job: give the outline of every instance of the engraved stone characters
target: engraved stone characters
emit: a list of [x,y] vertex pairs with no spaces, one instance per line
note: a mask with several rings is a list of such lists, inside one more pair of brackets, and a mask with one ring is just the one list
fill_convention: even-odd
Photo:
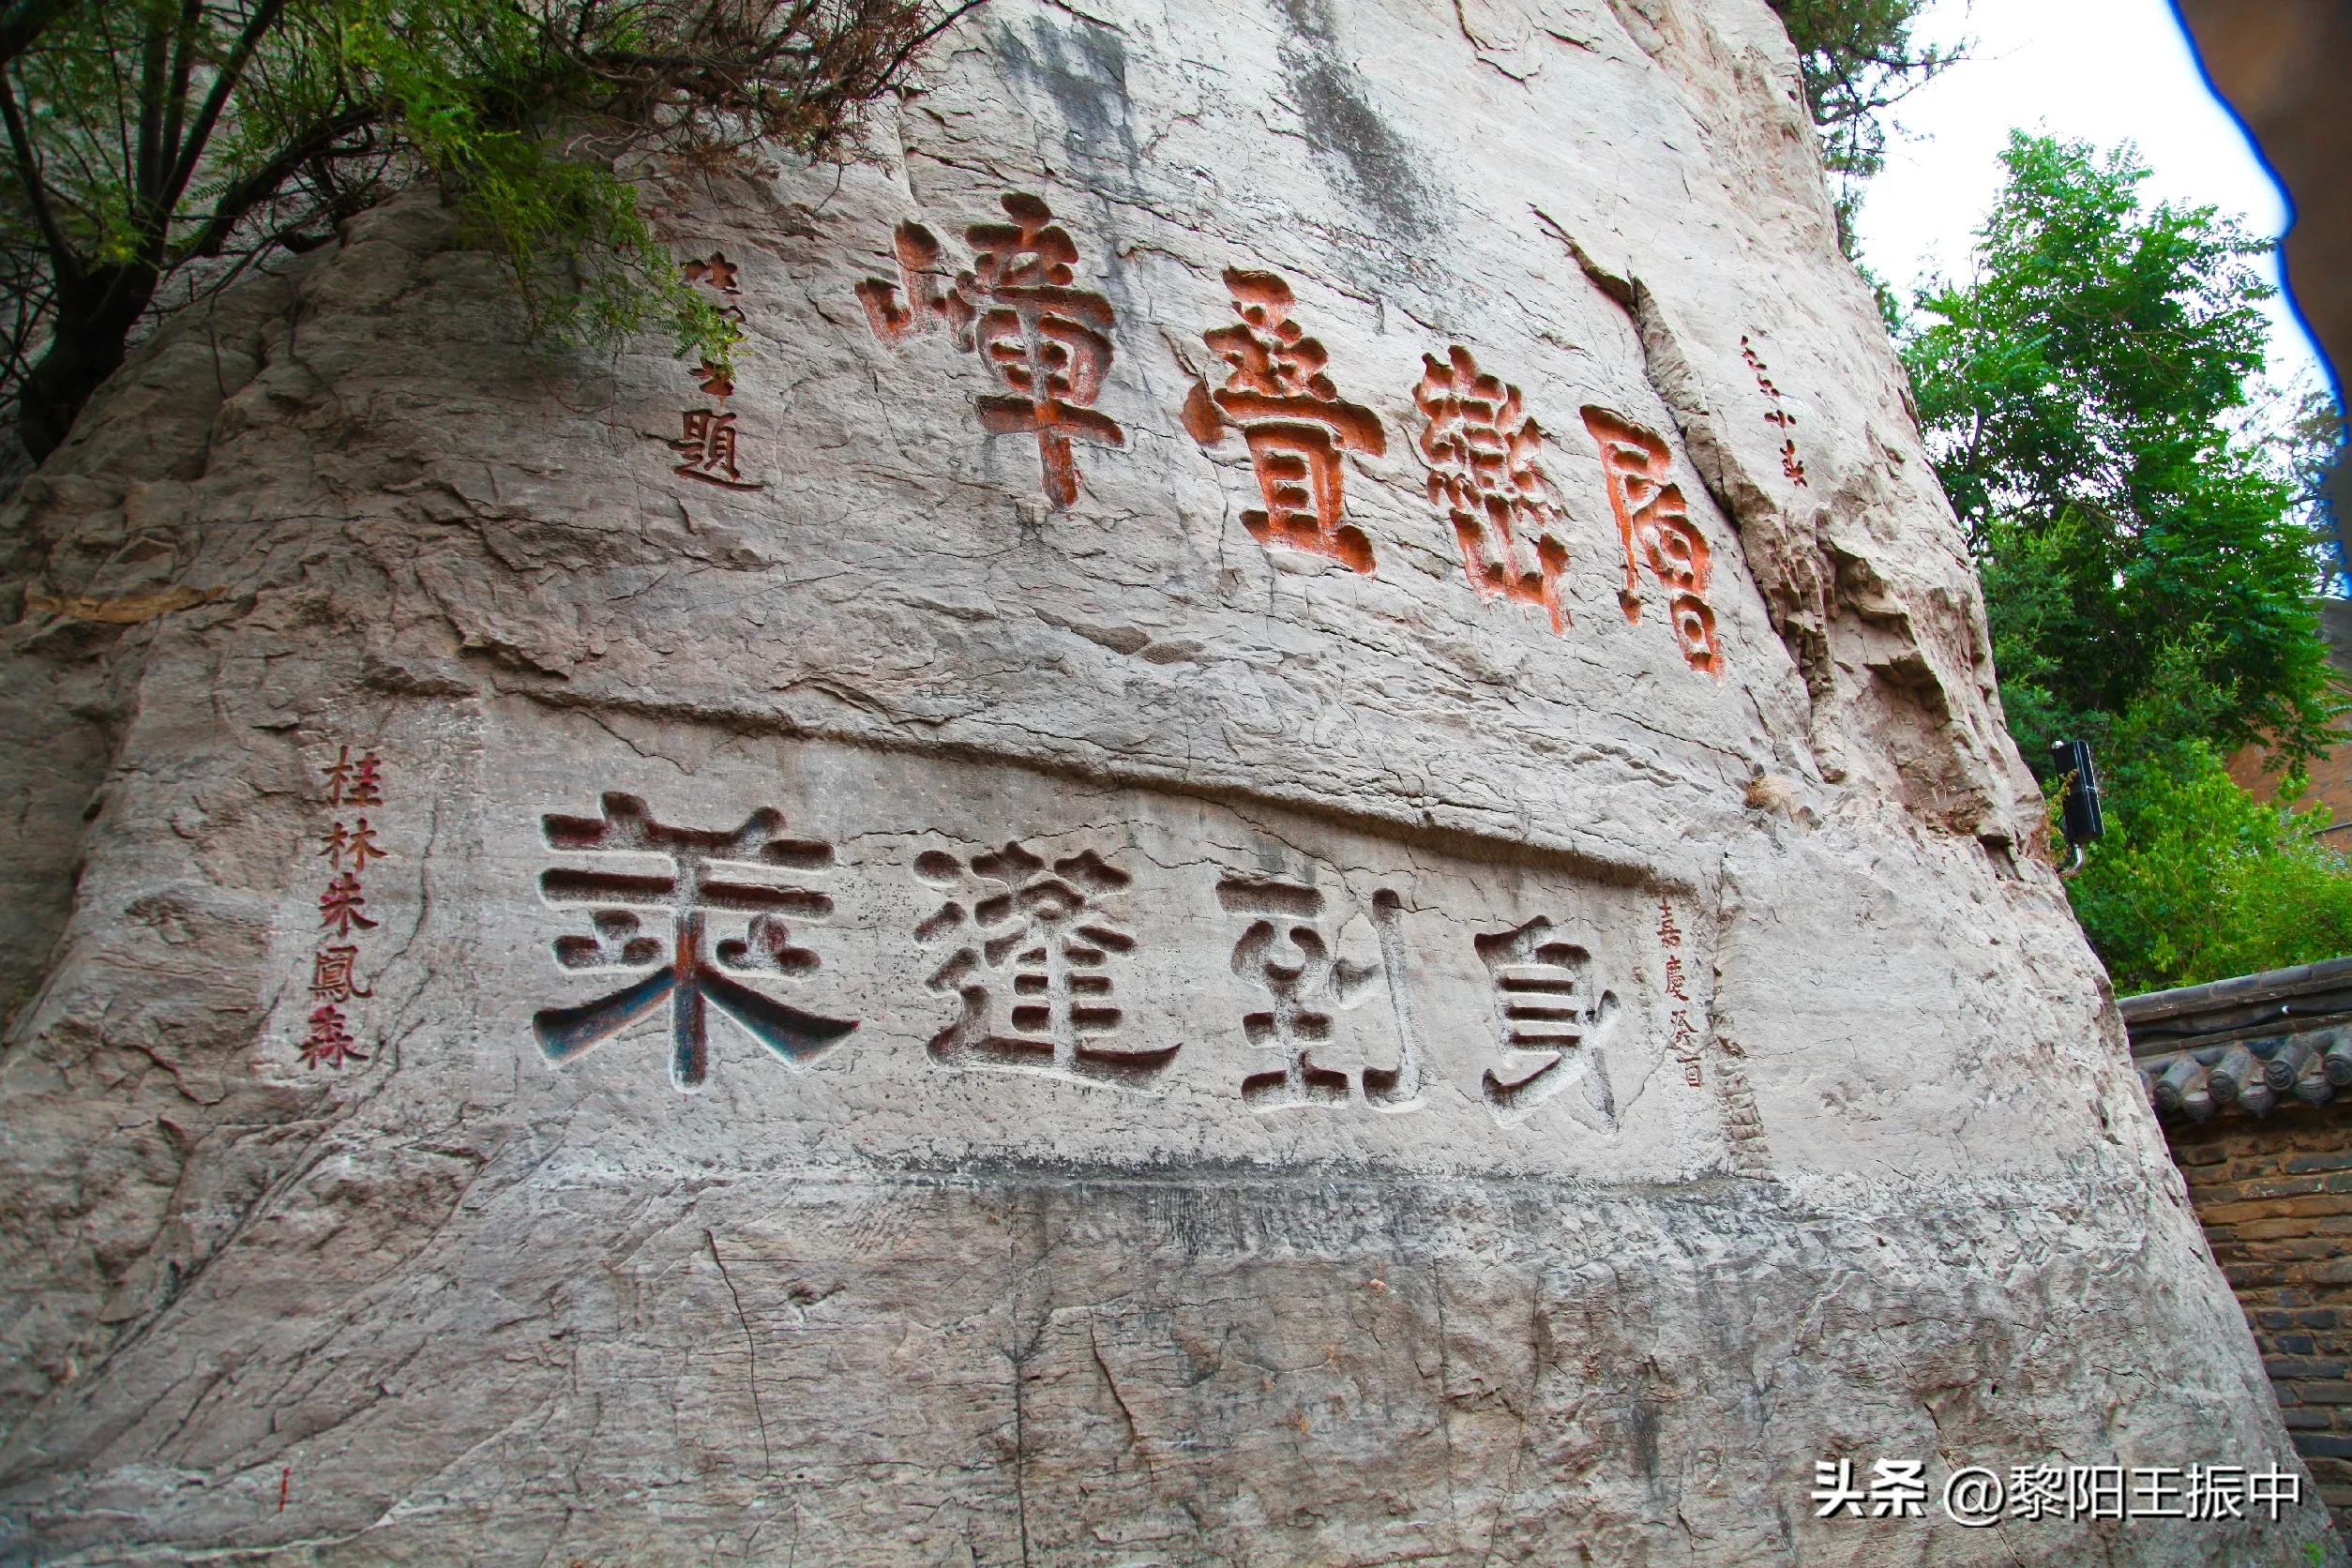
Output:
[[[1189,916],[1167,904],[1168,869],[1184,864],[1183,844],[1125,849],[1079,836],[1002,839],[983,848],[885,850],[864,868],[901,867],[886,882],[850,888],[861,915],[837,940],[857,944],[853,985],[924,988],[953,1005],[904,1041],[879,1041],[844,1068],[854,1075],[903,1075],[912,1058],[953,1072],[1056,1078],[1094,1089],[1158,1093],[1181,1087],[1259,1114],[1299,1109],[1404,1112],[1436,1104],[1512,1129],[1550,1105],[1592,1133],[1612,1136],[1657,1062],[1678,1058],[1696,1083],[1697,1042],[1684,932],[1669,903],[1619,892],[1482,917],[1421,907],[1420,871],[1335,875],[1336,860],[1232,869],[1218,858],[1184,873],[1196,896],[1214,895]],[[838,869],[828,835],[790,837],[780,812],[761,807],[731,830],[682,827],[656,820],[640,796],[607,792],[596,818],[549,813],[536,820],[549,850],[588,862],[545,866],[535,875],[545,903],[587,911],[588,924],[542,948],[563,970],[620,974],[594,1001],[536,1011],[530,1025],[546,1060],[560,1066],[636,1023],[666,1013],[676,1086],[695,1089],[709,1072],[708,1008],[715,1007],[789,1063],[809,1062],[861,1025],[785,1003],[775,986],[816,975],[821,961],[796,928],[837,916],[836,897],[816,884]],[[1629,1025],[1624,988],[1654,939],[1673,1032]],[[1247,1066],[1176,1078],[1187,1039],[1242,1052]],[[318,985],[365,996],[340,946],[321,957]],[[1473,1054],[1455,1077],[1430,1041]],[[1157,878],[1144,886],[1123,861],[1134,852]],[[899,914],[909,878],[928,894]],[[1138,906],[1157,897],[1156,921],[1145,925]],[[646,927],[647,915],[671,921],[671,933]]]
[[1805,466],[1799,457],[1792,431],[1798,421],[1796,415],[1786,409],[1784,393],[1767,375],[1769,368],[1757,353],[1749,336],[1743,333],[1741,339],[1742,356],[1754,372],[1758,388],[1772,400],[1773,407],[1762,417],[1781,430],[1785,438],[1781,452],[1784,475],[1797,487],[1808,487]]
[[[347,822],[339,815],[322,835],[314,858],[325,858],[333,874],[316,901],[320,918],[313,952],[307,1033],[295,1055],[309,1070],[371,1060],[350,1029],[353,1003],[374,994],[359,978],[360,942],[381,923],[365,912],[368,902],[362,879],[371,862],[392,858],[374,825],[363,815]],[[337,807],[384,805],[383,763],[372,748],[354,758],[348,744],[339,745],[335,761],[324,766],[326,805]]]
[[1078,247],[1041,198],[1013,192],[1001,198],[1011,223],[974,223],[965,231],[975,263],[943,291],[935,280],[942,248],[929,231],[911,221],[900,224],[893,237],[900,281],[868,279],[855,289],[876,337],[895,344],[941,324],[950,331],[961,350],[976,353],[1005,390],[975,399],[980,423],[988,433],[1033,433],[1037,438],[1046,490],[1055,507],[1069,507],[1078,497],[1079,475],[1071,445],[1073,439],[1120,448],[1125,435],[1116,421],[1094,408],[1113,356],[1114,309],[1104,294],[1074,288]]
[[1696,671],[1720,677],[1725,667],[1707,595],[1711,573],[1711,548],[1690,518],[1680,488],[1669,478],[1670,454],[1665,440],[1602,408],[1588,406],[1582,411],[1585,424],[1599,448],[1611,508],[1621,532],[1625,574],[1620,597],[1628,624],[1638,624],[1642,610],[1638,567],[1644,565],[1668,594],[1669,627],[1687,663]]
[[[742,479],[739,464],[739,438],[736,415],[724,407],[736,389],[732,378],[717,365],[706,358],[693,373],[699,388],[713,400],[715,407],[681,411],[683,434],[669,445],[685,459],[672,469],[679,475],[729,490],[757,491],[764,486]],[[722,317],[740,327],[745,316],[740,304],[740,268],[718,250],[708,257],[686,261],[680,268],[684,281],[713,295]]]
[[[1377,890],[1369,904],[1369,920],[1378,940],[1378,958],[1369,964],[1343,958],[1336,953],[1339,933],[1321,892],[1306,883],[1273,878],[1230,878],[1218,883],[1218,898],[1229,912],[1252,917],[1230,956],[1233,972],[1266,992],[1269,1005],[1243,1017],[1244,1033],[1252,1046],[1283,1053],[1282,1066],[1248,1075],[1241,1083],[1241,1096],[1255,1110],[1346,1104],[1358,1094],[1375,1110],[1406,1110],[1419,1103],[1422,1090],[1422,1051],[1405,983],[1400,898],[1389,889]],[[1363,1067],[1357,1077],[1317,1063],[1310,1053],[1334,1038],[1334,1013],[1354,1007],[1383,988],[1391,1003],[1399,1040],[1399,1055],[1394,1068]]]
[[[668,1003],[671,1012],[671,1081],[683,1092],[701,1087],[708,1072],[707,1004],[714,1004],[783,1061],[796,1063],[817,1056],[852,1032],[858,1022],[818,1016],[779,1002],[737,976],[763,972],[799,977],[819,967],[815,954],[793,944],[784,917],[821,921],[833,911],[829,896],[793,884],[794,874],[823,870],[834,862],[829,845],[785,837],[782,814],[763,807],[732,831],[680,828],[656,821],[638,796],[608,792],[599,818],[545,815],[542,827],[549,847],[561,852],[667,856],[671,870],[549,868],[540,877],[541,895],[551,904],[592,908],[592,936],[567,935],[553,943],[557,962],[570,970],[632,969],[669,959],[649,973],[594,1002],[537,1012],[533,1026],[547,1058],[559,1063],[579,1055]],[[746,918],[743,935],[710,943],[705,920],[712,910]],[[641,934],[640,911],[659,912],[673,923],[670,945]]]
[[1147,1088],[1174,1061],[1178,1047],[1140,1048],[1112,1043],[1124,1017],[1115,996],[1114,963],[1134,954],[1138,941],[1118,917],[1117,904],[1131,879],[1089,850],[1048,861],[1017,842],[963,860],[942,852],[927,852],[915,861],[916,876],[948,895],[915,933],[925,944],[952,941],[958,945],[927,981],[931,989],[957,995],[962,1003],[958,1017],[928,1043],[933,1059],[957,1065],[1030,1072],[1126,1088]]
[[[1125,430],[1096,406],[1114,358],[1117,314],[1107,295],[1076,286],[1078,247],[1041,197],[1016,191],[1000,197],[1010,222],[969,225],[972,268],[952,273],[940,237],[912,219],[897,224],[891,238],[897,279],[866,278],[853,288],[874,337],[895,346],[938,329],[982,360],[1002,389],[974,399],[985,431],[1035,435],[1048,498],[1057,509],[1075,505],[1080,488],[1074,442],[1124,448]],[[1373,407],[1342,399],[1323,344],[1296,321],[1293,287],[1274,271],[1229,266],[1222,276],[1235,321],[1201,335],[1224,369],[1220,384],[1196,377],[1180,412],[1184,430],[1211,449],[1240,434],[1264,503],[1241,514],[1244,529],[1263,546],[1316,553],[1370,576],[1378,565],[1372,536],[1345,514],[1347,454],[1386,455],[1384,420]],[[1568,631],[1562,584],[1570,561],[1567,515],[1541,460],[1545,432],[1527,413],[1521,389],[1482,370],[1471,349],[1455,342],[1442,359],[1426,353],[1412,400],[1425,421],[1417,436],[1430,501],[1451,524],[1470,588],[1481,598],[1540,606],[1554,635]],[[1644,569],[1666,590],[1668,628],[1690,669],[1720,678],[1725,665],[1711,597],[1711,552],[1671,475],[1666,440],[1604,407],[1585,406],[1582,415],[1599,452],[1625,565],[1620,599],[1630,625],[1640,623]],[[723,410],[732,384],[706,364],[701,381],[721,406],[686,414],[681,474],[727,485],[734,476],[733,416]],[[689,279],[722,292],[733,289],[734,267],[716,255],[687,265]],[[1791,478],[1805,482],[1792,444],[1785,455]]]
[[1556,634],[1563,632],[1569,617],[1560,603],[1559,580],[1569,561],[1560,511],[1538,460],[1545,433],[1525,412],[1520,388],[1481,372],[1470,352],[1456,344],[1444,363],[1427,354],[1414,400],[1428,421],[1418,442],[1430,469],[1428,498],[1453,523],[1469,583],[1482,599],[1505,598],[1543,607]]
[[1539,915],[1514,928],[1476,937],[1474,945],[1493,983],[1496,1032],[1516,1078],[1487,1070],[1482,1080],[1482,1096],[1499,1122],[1516,1122],[1574,1082],[1581,1081],[1586,1099],[1606,1126],[1615,1127],[1617,1109],[1597,1039],[1619,1008],[1615,991],[1593,988],[1591,956],[1586,947],[1560,939],[1552,920]]
[[1691,1018],[1692,1000],[1687,989],[1687,973],[1681,952],[1685,938],[1673,912],[1669,899],[1660,898],[1657,939],[1664,963],[1666,995],[1672,1007],[1670,1018],[1673,1052],[1680,1062],[1686,1083],[1696,1089],[1703,1082],[1698,1033]]
[[1239,324],[1204,332],[1203,342],[1229,367],[1225,384],[1213,390],[1196,382],[1182,412],[1187,432],[1205,447],[1219,445],[1229,428],[1243,433],[1266,505],[1242,514],[1244,528],[1260,543],[1326,555],[1363,574],[1374,570],[1374,551],[1367,535],[1343,520],[1344,450],[1378,456],[1385,452],[1385,436],[1377,415],[1362,405],[1342,401],[1325,369],[1328,354],[1290,316],[1295,302],[1289,285],[1272,272],[1229,269],[1223,274]]

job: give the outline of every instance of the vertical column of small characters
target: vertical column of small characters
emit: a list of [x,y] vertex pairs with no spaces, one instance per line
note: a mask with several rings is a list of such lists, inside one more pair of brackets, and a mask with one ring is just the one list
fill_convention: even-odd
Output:
[[371,748],[354,758],[348,744],[339,746],[336,761],[326,767],[326,804],[335,813],[314,856],[327,861],[327,880],[317,902],[320,916],[312,959],[307,1034],[299,1048],[299,1058],[311,1069],[369,1060],[351,1030],[354,1003],[374,994],[360,975],[361,944],[379,923],[366,913],[365,876],[371,862],[391,858],[379,837],[378,828],[362,808],[384,806],[383,763]]

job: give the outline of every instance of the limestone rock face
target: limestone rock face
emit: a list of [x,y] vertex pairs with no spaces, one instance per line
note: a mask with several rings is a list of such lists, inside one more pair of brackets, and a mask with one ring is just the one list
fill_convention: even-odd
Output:
[[[647,204],[748,339],[731,377],[642,352],[570,360],[528,347],[510,292],[432,197],[408,197],[158,333],[9,511],[8,1051],[0,1065],[0,1552],[14,1560],[574,1562],[2301,1562],[2325,1516],[1958,1527],[1938,1504],[1961,1466],[2295,1466],[2254,1351],[2131,1076],[2110,997],[2046,864],[2036,795],[2001,723],[1979,593],[1865,290],[1839,259],[1787,42],[1761,0],[994,3],[960,23],[849,167],[646,172]],[[1816,1518],[1816,1462],[1921,1461],[1926,1518]]]

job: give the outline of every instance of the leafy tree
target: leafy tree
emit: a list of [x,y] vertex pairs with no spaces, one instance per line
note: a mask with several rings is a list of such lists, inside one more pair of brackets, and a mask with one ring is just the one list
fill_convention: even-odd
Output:
[[[2352,870],[2322,837],[2326,813],[2295,810],[2301,762],[2334,743],[2338,701],[2312,600],[2327,569],[2315,543],[2310,471],[2334,429],[2311,400],[2287,411],[2249,406],[2267,332],[2258,306],[2269,294],[2250,264],[2267,247],[2208,208],[2143,204],[2145,170],[2128,149],[2103,158],[2083,144],[2013,133],[2003,191],[1980,234],[1971,280],[1921,292],[1903,341],[1928,446],[1983,571],[2003,703],[2028,758],[2063,735],[2091,739],[2102,759],[2108,832],[2070,887],[2077,915],[2120,988],[2131,990],[2194,983],[2352,951]],[[2280,804],[2258,802],[2228,776],[2226,756],[2261,739],[2290,776]]]
[[2256,800],[2231,778],[2222,751],[2201,736],[2181,734],[2180,692],[2158,690],[2103,730],[2107,832],[2068,888],[2076,912],[2103,957],[2118,988],[2127,993],[2187,985],[2352,953],[2352,868],[2326,837],[2328,812],[2294,809],[2294,785],[2276,805]]
[[1821,134],[1824,164],[1832,180],[1841,249],[1853,258],[1853,222],[1865,185],[1884,165],[1888,127],[1886,111],[1968,53],[1968,44],[1941,47],[1915,43],[1911,32],[1927,0],[1770,0],[1799,52],[1802,86],[1810,115]]
[[2336,701],[2312,605],[2321,567],[2284,465],[2236,433],[2267,335],[2259,305],[2269,294],[2250,264],[2267,247],[2208,207],[2143,206],[2137,189],[2147,172],[2128,149],[2103,159],[2083,144],[2013,132],[2005,188],[1980,235],[1973,280],[1922,293],[1904,350],[1930,452],[1984,571],[2005,696],[2030,749],[2090,714],[2120,715],[2144,691],[2167,651],[2195,650],[2203,685],[2227,701],[2203,706],[2202,735],[2220,748],[2266,738],[2291,765],[2332,744]]
[[36,459],[53,449],[153,312],[272,254],[324,244],[337,223],[418,178],[437,178],[460,198],[474,241],[495,252],[520,290],[535,329],[557,340],[611,341],[656,321],[722,365],[734,344],[731,325],[683,285],[614,167],[650,153],[722,159],[757,143],[826,152],[938,30],[979,0],[7,0],[0,4],[0,119],[8,137],[0,184],[0,272],[15,308],[0,324],[0,397],[14,395],[23,444]]

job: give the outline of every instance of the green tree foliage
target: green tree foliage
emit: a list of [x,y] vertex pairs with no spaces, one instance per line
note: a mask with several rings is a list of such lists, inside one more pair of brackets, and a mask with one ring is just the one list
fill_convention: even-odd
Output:
[[890,88],[919,47],[972,0],[0,0],[0,119],[8,135],[0,182],[0,267],[15,309],[0,324],[0,394],[16,397],[23,444],[37,459],[55,446],[151,313],[272,254],[324,244],[337,223],[418,178],[436,178],[460,198],[474,241],[493,252],[516,280],[535,328],[553,340],[611,342],[656,322],[673,328],[682,347],[727,362],[732,328],[683,285],[614,167],[649,153],[720,160],[756,143],[818,155],[835,145],[864,104]]
[[1883,168],[1888,132],[1887,110],[1967,54],[1967,44],[1942,48],[1915,43],[1912,29],[1927,0],[1770,0],[1799,53],[1802,86],[1810,115],[1821,134],[1824,165],[1832,177],[1841,250],[1853,257],[1852,224],[1866,183]]
[[1905,351],[1932,458],[1984,568],[2007,699],[2014,690],[2022,739],[2031,747],[2052,737],[2029,721],[2120,713],[2146,689],[2165,649],[2196,647],[2206,686],[2233,695],[2205,717],[2207,738],[2225,747],[2266,737],[2294,761],[2328,746],[2335,703],[2312,600],[2318,563],[2283,462],[2239,438],[2236,419],[2264,356],[2266,288],[2249,264],[2266,247],[2209,208],[2143,207],[2136,191],[2147,172],[2127,151],[2103,159],[2085,145],[2015,133],[2006,153],[2007,185],[1981,234],[1972,282],[1923,292]]
[[[2124,988],[2182,984],[2352,951],[2352,878],[2317,834],[2325,820],[2258,802],[2229,779],[2223,759],[2256,740],[2291,774],[2334,741],[2339,701],[2312,601],[2324,571],[2308,516],[2308,441],[2250,440],[2249,384],[2263,363],[2266,288],[2252,266],[2266,246],[2209,209],[2142,202],[2145,170],[2127,150],[2103,158],[2083,144],[2014,133],[2005,154],[2006,186],[1979,237],[1972,280],[1921,292],[1903,343],[1928,446],[1982,568],[2005,709],[2028,758],[2063,735],[2091,738],[2103,758],[2109,832],[2073,887],[2084,927]],[[2308,406],[2288,421],[2317,428]]]
[[2295,787],[2283,792],[2283,805],[2259,802],[2231,778],[2222,751],[2203,736],[2180,734],[2182,712],[2195,710],[2203,691],[2193,669],[2176,663],[2175,675],[2102,730],[2107,831],[2069,889],[2076,912],[2106,960],[2118,989],[2127,993],[2181,986],[2352,953],[2352,868],[2335,847],[2325,810],[2294,810]]

